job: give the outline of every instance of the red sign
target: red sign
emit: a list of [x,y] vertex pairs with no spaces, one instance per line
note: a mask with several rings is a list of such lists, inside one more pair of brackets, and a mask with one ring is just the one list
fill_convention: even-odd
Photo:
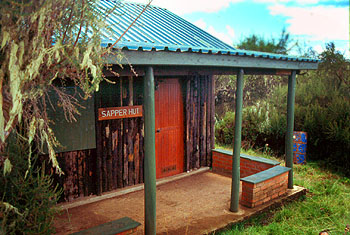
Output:
[[120,119],[125,118],[142,117],[142,106],[127,106],[123,107],[119,107],[99,108],[98,111],[98,120],[103,120]]

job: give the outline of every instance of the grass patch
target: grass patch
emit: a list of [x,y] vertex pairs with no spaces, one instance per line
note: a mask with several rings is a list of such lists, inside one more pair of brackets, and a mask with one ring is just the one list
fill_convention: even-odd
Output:
[[[343,234],[350,235],[350,179],[337,174],[323,168],[321,163],[317,162],[309,162],[305,165],[294,165],[294,184],[307,188],[309,193],[301,200],[290,203],[281,208],[258,216],[251,219],[235,225],[231,229],[217,233],[222,235],[245,234],[257,234],[261,235],[266,234],[318,234],[322,231],[326,231],[330,234]],[[247,154],[254,154],[249,150]]]

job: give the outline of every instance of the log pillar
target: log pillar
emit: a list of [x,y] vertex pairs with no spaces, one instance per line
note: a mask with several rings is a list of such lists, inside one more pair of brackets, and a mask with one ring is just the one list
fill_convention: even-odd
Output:
[[295,95],[296,73],[296,71],[292,71],[292,73],[288,78],[288,87],[287,108],[287,127],[285,147],[286,157],[286,167],[292,168],[289,172],[288,179],[288,187],[289,189],[293,189],[293,139],[294,121],[294,117]]
[[238,212],[239,208],[239,204],[240,174],[240,158],[241,140],[242,118],[243,97],[244,75],[244,70],[239,68],[237,76],[236,98],[235,113],[235,124],[234,145],[232,165],[232,177],[231,196],[230,211],[234,212]]
[[154,83],[154,75],[152,67],[146,67],[145,74],[143,91],[144,99],[144,116],[145,124],[144,141],[145,145],[144,147],[145,151],[144,166],[144,184],[145,192],[144,196],[145,208],[145,235],[156,235],[156,171],[155,148],[155,124]]

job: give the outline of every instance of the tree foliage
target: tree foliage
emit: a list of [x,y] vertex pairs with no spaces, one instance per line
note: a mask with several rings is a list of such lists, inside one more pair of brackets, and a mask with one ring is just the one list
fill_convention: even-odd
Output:
[[347,60],[341,52],[337,50],[334,43],[331,42],[326,44],[326,49],[318,56],[321,62],[319,66],[318,74],[323,74],[327,76],[328,84],[331,88],[338,90],[338,89],[345,88],[350,89],[350,65],[349,60]]
[[[102,80],[107,80],[103,75],[103,70],[108,69],[112,72],[105,59],[105,55],[112,55],[115,60],[113,64],[118,64],[123,57],[120,51],[111,49],[149,6],[151,0],[116,42],[106,48],[101,48],[101,36],[108,37],[111,32],[104,21],[115,8],[122,7],[118,2],[111,8],[107,10],[98,5],[99,0],[1,0],[0,5],[0,167],[4,170],[0,176],[1,189],[0,210],[0,233],[21,234],[52,234],[52,221],[56,211],[53,207],[58,200],[59,192],[53,187],[50,177],[41,172],[39,167],[32,165],[32,158],[36,159],[37,154],[42,154],[44,149],[48,151],[50,160],[57,173],[63,173],[59,167],[54,149],[59,145],[50,126],[53,124],[48,115],[48,110],[63,111],[68,121],[76,121],[75,116],[79,114],[77,107],[81,107],[76,97],[86,99],[90,98],[91,94],[99,89],[99,85]],[[68,86],[76,87],[76,96],[71,95],[64,89]],[[12,152],[10,147],[17,147],[17,152]],[[49,97],[59,98],[55,102]]]
[[[249,76],[245,76],[245,84],[243,94],[244,106],[252,105],[261,100],[269,97],[274,88],[287,82],[279,76],[273,76],[251,75]],[[280,37],[278,40],[272,39],[267,40],[263,37],[254,34],[242,40],[236,47],[240,49],[283,54],[287,54],[290,50],[291,39],[288,33],[283,29]],[[236,76],[230,76],[225,75],[217,77],[216,88],[216,109],[217,115],[220,119],[228,111],[233,111],[235,99],[236,83]]]
[[288,52],[291,48],[288,47],[291,42],[289,33],[287,33],[283,28],[280,38],[276,41],[274,38],[266,40],[264,37],[253,34],[250,36],[244,39],[238,43],[237,48],[247,50],[251,50],[255,51],[266,52],[282,54],[288,54]]
[[[96,11],[96,0],[64,0],[60,1],[50,0],[2,0],[0,4],[0,114],[0,142],[1,146],[5,145],[7,137],[12,131],[16,132],[18,122],[29,128],[23,133],[18,133],[30,143],[35,142],[39,150],[43,150],[43,145],[46,144],[52,164],[60,172],[55,156],[54,147],[59,145],[50,127],[50,121],[47,114],[47,106],[60,107],[64,111],[68,120],[74,120],[74,115],[78,114],[77,106],[80,106],[75,98],[65,93],[60,87],[68,83],[80,88],[84,99],[88,98],[93,91],[97,90],[102,79],[103,55],[107,49],[100,46],[101,28],[108,32],[104,24],[104,17],[109,13]],[[50,100],[49,92],[55,93],[59,99],[58,103],[52,104]]]
[[29,145],[27,141],[23,139],[16,139],[11,136],[9,143],[6,147],[7,148],[8,158],[15,166],[12,171],[5,174],[0,174],[0,192],[2,203],[0,203],[0,234],[54,234],[53,220],[59,210],[56,206],[61,191],[57,187],[53,185],[53,180],[44,172],[45,162],[41,165],[36,163],[38,158],[37,154],[33,156],[33,165],[29,170],[27,163],[29,155]]

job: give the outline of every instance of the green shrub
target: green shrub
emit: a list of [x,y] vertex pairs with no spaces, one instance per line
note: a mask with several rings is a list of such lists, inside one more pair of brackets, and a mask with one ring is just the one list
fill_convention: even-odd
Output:
[[217,142],[224,145],[231,145],[233,140],[234,132],[234,124],[235,116],[234,112],[226,112],[225,116],[221,120],[217,120],[215,124],[215,137]]
[[[44,167],[33,166],[28,169],[28,148],[22,143],[19,142],[15,143],[10,143],[6,156],[10,161],[13,166],[11,172],[6,174],[0,173],[0,223],[0,233],[7,234],[51,234],[55,231],[52,225],[54,217],[58,211],[55,206],[60,192],[52,185],[52,181],[49,175],[45,175],[43,171]],[[37,157],[33,156],[32,163],[34,164]]]
[[[278,113],[276,108],[268,103],[264,101],[263,102],[259,102],[254,106],[244,107],[242,115],[242,147],[245,149],[255,148],[256,149],[263,149],[267,146],[271,147],[275,150],[281,147],[281,142],[283,142],[286,128],[286,118]],[[227,112],[223,119],[216,122],[215,130],[216,134],[216,140],[219,144],[232,145],[234,136],[234,124],[235,114],[232,112]]]

